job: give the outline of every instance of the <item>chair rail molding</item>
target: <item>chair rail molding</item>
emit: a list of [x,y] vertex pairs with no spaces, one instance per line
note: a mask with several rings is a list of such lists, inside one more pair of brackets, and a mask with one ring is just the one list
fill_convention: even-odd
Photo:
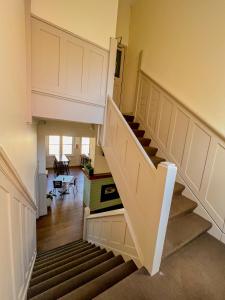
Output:
[[0,278],[0,299],[26,299],[26,294],[36,254],[36,206],[33,200],[3,148],[0,146],[0,224],[1,238],[0,255],[1,259]]
[[176,174],[176,166],[171,163],[162,163],[156,168],[144,150],[136,137],[124,118],[113,100],[109,97],[107,104],[107,114],[105,126],[105,141],[103,148],[105,155],[125,209],[125,216],[137,253],[142,264],[147,268],[151,275],[153,275],[158,272],[160,266],[162,253],[165,237]]
[[139,68],[138,73],[138,78],[135,116],[136,120],[140,122],[142,128],[146,130],[146,135],[152,139],[152,145],[159,149],[159,155],[176,164],[178,169],[178,180],[186,186],[184,193],[194,201],[198,202],[199,206],[195,211],[212,222],[213,227],[209,232],[220,240],[224,241],[225,227],[225,187],[224,183],[225,157],[225,139],[186,107],[178,100],[170,94]]

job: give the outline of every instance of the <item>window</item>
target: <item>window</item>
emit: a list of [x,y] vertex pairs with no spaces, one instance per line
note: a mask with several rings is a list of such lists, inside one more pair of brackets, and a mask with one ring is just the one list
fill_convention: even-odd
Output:
[[49,155],[59,155],[60,153],[60,136],[49,136]]
[[86,137],[82,137],[81,142],[81,154],[83,154],[87,156],[89,156],[90,152],[90,138]]
[[59,155],[63,154],[68,155],[72,155],[73,151],[73,138],[70,136],[49,136],[49,155]]
[[69,136],[63,136],[62,139],[62,153],[66,155],[70,155],[72,154],[73,138]]

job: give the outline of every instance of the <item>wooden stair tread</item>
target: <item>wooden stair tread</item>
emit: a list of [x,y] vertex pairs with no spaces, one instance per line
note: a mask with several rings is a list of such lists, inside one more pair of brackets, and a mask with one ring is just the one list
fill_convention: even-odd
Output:
[[100,250],[100,247],[95,247],[88,249],[72,256],[68,257],[67,258],[57,262],[53,264],[48,265],[42,268],[35,271],[33,271],[32,275],[32,279],[45,273],[57,268],[66,264],[72,261],[73,260],[77,260],[89,254],[96,252],[96,251]]
[[151,139],[142,137],[139,137],[138,139],[142,146],[149,146],[150,142],[151,142]]
[[158,150],[158,148],[149,146],[144,146],[146,147],[143,147],[146,153],[150,156],[155,156]]
[[51,250],[43,251],[37,253],[37,259],[41,258],[42,257],[50,254],[51,253],[56,252],[62,250],[66,248],[68,248],[81,243],[87,243],[87,242],[82,240],[81,238],[80,240],[74,241],[63,245],[52,249]]
[[193,213],[189,214],[185,215],[178,218],[172,219],[168,224],[166,236],[163,253],[163,258],[167,257],[181,248],[211,228],[212,224],[198,215]]
[[191,212],[197,207],[197,203],[182,195],[175,195],[172,200],[170,212],[170,219],[186,214]]
[[140,125],[140,123],[136,122],[128,122],[128,125],[133,129],[138,129]]
[[62,255],[63,255],[77,251],[91,244],[87,242],[85,243],[79,244],[72,247],[62,249],[61,251],[50,253],[49,255],[39,258],[36,259],[34,266],[35,268],[38,265],[42,264],[46,261],[48,261],[54,259],[58,257],[62,257]]
[[157,168],[158,164],[159,164],[164,161],[165,161],[165,159],[160,157],[154,156],[150,156],[150,158],[156,168]]
[[50,277],[46,280],[42,281],[37,284],[30,287],[28,291],[28,298],[34,297],[35,296],[67,280],[81,273],[90,269],[103,262],[113,257],[114,256],[111,250],[110,252],[102,254],[77,266],[76,266],[58,274],[56,276]]
[[137,137],[143,137],[145,133],[145,130],[133,129],[132,130],[136,136]]
[[59,256],[51,258],[53,257],[51,257],[43,262],[42,261],[36,264],[36,262],[33,269],[34,272],[42,269],[43,268],[50,266],[62,261],[63,260],[70,259],[68,258],[73,257],[87,250],[89,250],[95,248],[95,245],[92,245],[90,242],[89,244],[84,246],[84,247],[77,249],[74,250],[70,252],[63,253]]
[[123,114],[123,116],[127,122],[133,122],[134,120],[134,116],[133,115]]
[[174,189],[173,195],[174,194],[175,195],[182,194],[183,190],[184,192],[185,186],[184,185],[178,182],[175,182]]
[[85,285],[77,289],[61,298],[59,299],[64,300],[70,300],[75,299],[77,300],[92,299],[98,295],[111,287],[131,274],[137,270],[137,268],[133,261],[132,260],[124,263],[120,265],[91,281]]
[[84,255],[80,258],[75,260],[69,261],[68,263],[64,264],[63,265],[56,268],[50,269],[49,271],[42,274],[31,279],[30,284],[30,286],[33,286],[38,284],[49,279],[50,278],[57,276],[57,275],[86,262],[87,262],[92,259],[94,259],[99,256],[107,252],[106,251],[105,249],[100,249],[100,250]]

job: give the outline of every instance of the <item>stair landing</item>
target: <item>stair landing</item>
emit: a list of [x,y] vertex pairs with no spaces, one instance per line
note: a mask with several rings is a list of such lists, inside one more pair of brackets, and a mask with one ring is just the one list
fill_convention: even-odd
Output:
[[98,300],[158,300],[225,300],[225,245],[206,233],[196,239],[173,255],[167,258],[161,265],[161,271],[152,278],[148,275],[147,271],[143,268],[135,272],[114,286],[93,299]]

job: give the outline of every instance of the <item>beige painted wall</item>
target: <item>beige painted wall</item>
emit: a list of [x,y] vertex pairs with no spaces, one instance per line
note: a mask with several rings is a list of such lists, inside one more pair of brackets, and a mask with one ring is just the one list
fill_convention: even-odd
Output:
[[225,1],[221,0],[214,1],[210,0],[199,1],[191,0],[171,0],[173,1],[161,0],[156,1],[150,0],[139,0],[134,3],[131,14],[131,18],[130,35],[128,56],[129,64],[126,81],[126,97],[127,101],[122,110],[129,112],[134,109],[134,96],[138,55],[139,51],[143,48],[144,54],[142,68],[149,75],[200,116],[212,126],[225,136],[225,83],[224,85],[225,71]]
[[50,22],[74,33],[105,48],[109,49],[110,37],[115,37],[116,28],[117,12],[118,0],[47,0],[32,0],[32,13]]
[[36,147],[36,129],[35,125],[30,125],[26,123],[28,116],[27,81],[26,54],[25,19],[25,7],[24,0],[12,0],[8,1],[2,1],[1,5],[0,16],[1,23],[0,30],[1,41],[0,54],[0,140],[0,144],[7,153],[20,176],[33,197],[35,194],[34,180],[36,169],[37,156]]
[[94,168],[94,174],[106,173],[110,172],[110,170],[106,159],[105,156],[102,155],[102,151],[101,147],[96,145],[95,149],[95,153]]
[[116,30],[116,37],[121,37],[122,35],[122,44],[124,45],[128,45],[129,39],[129,27],[130,23],[131,5],[131,0],[119,0],[118,7],[117,23]]

